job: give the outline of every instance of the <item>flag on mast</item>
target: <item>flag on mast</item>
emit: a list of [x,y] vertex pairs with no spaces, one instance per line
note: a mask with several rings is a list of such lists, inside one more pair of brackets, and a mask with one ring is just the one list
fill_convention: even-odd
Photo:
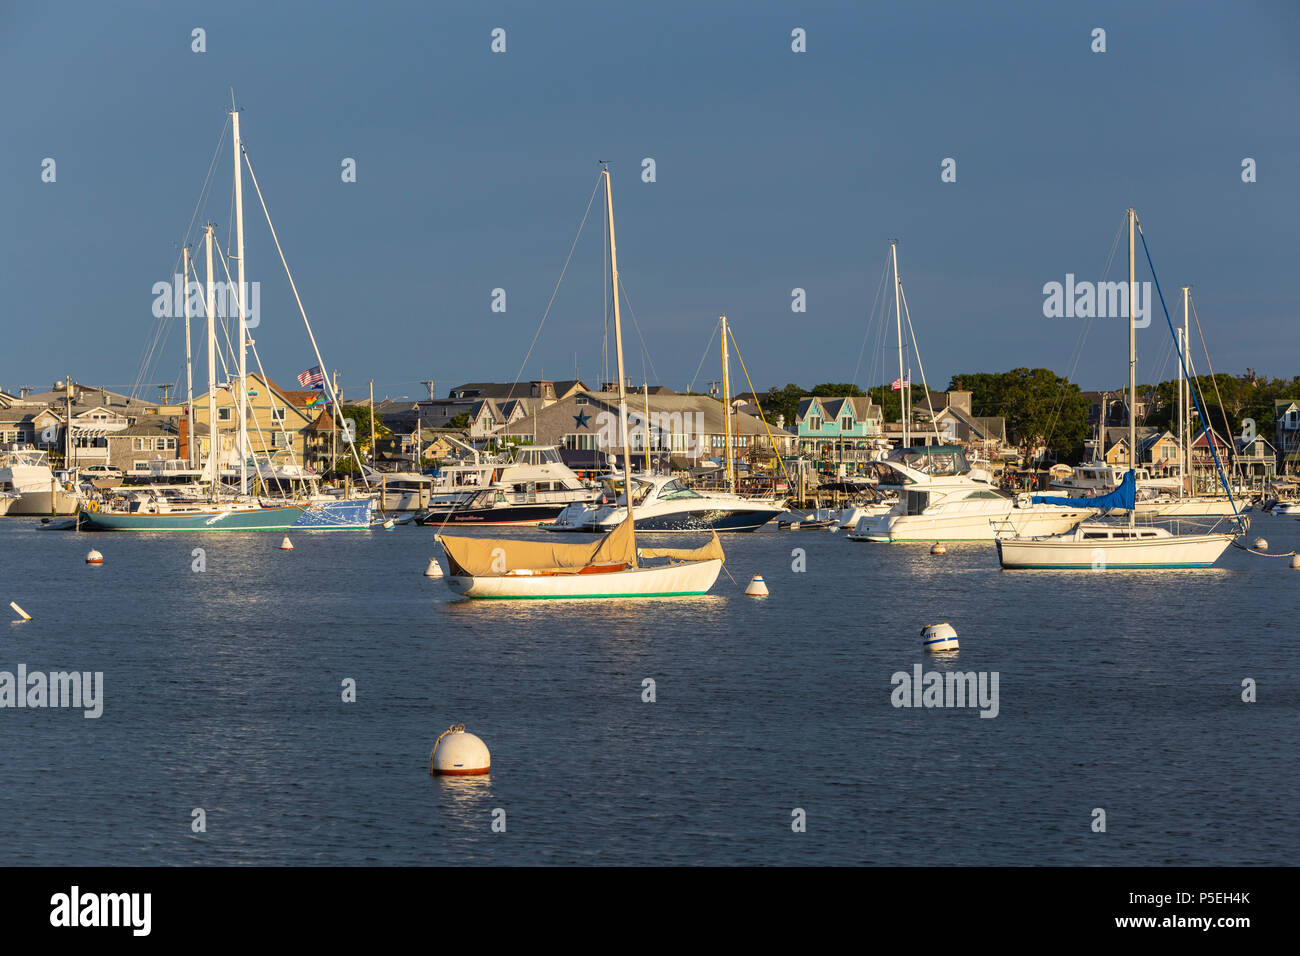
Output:
[[910,387],[910,378],[897,378],[891,384],[891,390],[900,390],[904,387]]
[[324,389],[325,385],[325,381],[323,373],[320,366],[315,366],[298,374],[298,380],[300,387]]

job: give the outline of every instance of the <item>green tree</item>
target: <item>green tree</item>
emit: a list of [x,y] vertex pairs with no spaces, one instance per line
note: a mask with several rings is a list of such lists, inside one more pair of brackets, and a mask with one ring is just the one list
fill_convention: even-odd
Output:
[[469,428],[469,417],[468,413],[461,413],[451,419],[448,423],[448,427],[461,429],[465,429]]

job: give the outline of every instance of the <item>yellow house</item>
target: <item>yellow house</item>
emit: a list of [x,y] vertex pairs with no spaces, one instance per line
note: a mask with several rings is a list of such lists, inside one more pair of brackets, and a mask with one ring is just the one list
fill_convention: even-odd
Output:
[[[318,409],[305,407],[308,396],[318,396],[319,392],[287,392],[256,374],[247,376],[246,430],[249,453],[260,459],[270,458],[280,463],[304,463],[306,430],[320,413]],[[223,464],[237,464],[236,446],[239,430],[237,384],[232,382],[230,387],[217,387],[216,406],[220,459]],[[209,400],[206,392],[194,398],[196,452],[201,462],[209,455]],[[184,407],[177,410],[184,424]],[[179,454],[184,457],[184,440]]]

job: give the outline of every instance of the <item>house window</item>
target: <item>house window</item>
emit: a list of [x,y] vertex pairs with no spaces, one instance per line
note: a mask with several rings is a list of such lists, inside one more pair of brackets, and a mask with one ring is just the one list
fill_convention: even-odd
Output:
[[292,446],[288,435],[280,431],[272,432],[272,448],[284,448]]
[[808,418],[808,428],[813,431],[820,430],[822,425],[822,419],[820,415],[810,415]]
[[575,399],[575,405],[589,405],[589,399],[584,396],[580,396]]
[[285,415],[286,409],[279,407],[273,407],[271,410],[271,421],[274,423],[282,423],[285,419]]
[[218,422],[229,422],[233,420],[233,408],[229,407],[221,407],[217,409],[218,415]]
[[853,426],[853,420],[850,416],[846,416],[841,419],[840,425],[841,431],[848,432],[852,430]]

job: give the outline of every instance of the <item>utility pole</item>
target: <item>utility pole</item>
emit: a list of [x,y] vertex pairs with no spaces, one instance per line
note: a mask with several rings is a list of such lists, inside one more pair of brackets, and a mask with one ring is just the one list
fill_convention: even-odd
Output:
[[428,391],[429,401],[431,402],[435,400],[435,380],[426,380],[419,383],[425,385]]

